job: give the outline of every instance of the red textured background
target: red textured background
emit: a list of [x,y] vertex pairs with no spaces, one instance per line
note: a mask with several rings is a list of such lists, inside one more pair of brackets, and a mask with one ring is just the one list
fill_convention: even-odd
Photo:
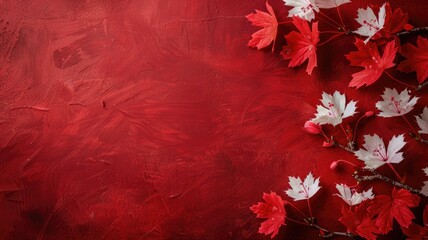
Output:
[[[136,1],[68,0],[46,1],[0,0],[0,239],[269,239],[257,233],[260,222],[248,208],[261,199],[263,192],[276,191],[288,199],[282,191],[288,187],[288,175],[303,177],[310,171],[321,178],[322,189],[312,200],[314,213],[321,224],[335,230],[346,230],[338,221],[341,200],[332,196],[335,182],[353,184],[350,168],[334,172],[329,169],[330,162],[339,159],[355,161],[352,155],[339,149],[325,149],[321,147],[322,138],[304,133],[301,128],[304,122],[312,117],[322,92],[342,91],[358,102],[359,111],[375,110],[374,106],[385,86],[404,88],[384,78],[371,87],[358,90],[347,88],[352,73],[360,68],[350,67],[343,55],[354,49],[352,36],[344,37],[323,46],[318,52],[319,67],[314,70],[312,78],[305,73],[305,65],[291,70],[278,54],[249,49],[246,45],[255,28],[243,17],[256,9],[265,10],[264,0],[144,0]],[[398,167],[398,171],[407,176],[407,184],[420,187],[425,179],[421,168],[426,167],[427,145],[421,145],[406,136],[405,159]],[[386,139],[409,130],[401,119],[370,118],[362,123],[357,140],[361,144],[363,134],[377,133]],[[393,8],[400,7],[410,14],[410,23],[416,26],[428,26],[428,5],[422,1],[398,1],[390,1]],[[318,233],[288,222],[287,227],[281,229],[277,239],[313,239]],[[346,24],[354,26],[357,7],[366,7],[368,1],[354,1],[343,7]],[[280,21],[285,19],[288,11],[281,0],[270,0]],[[390,193],[390,187],[381,183],[375,186],[375,193]],[[415,114],[428,104],[427,96],[418,103]],[[424,199],[416,214],[419,219]],[[306,211],[304,201],[297,205]],[[395,233],[394,239],[402,239],[400,233]],[[354,124],[356,119],[348,119],[347,123]],[[292,29],[284,27],[279,34]],[[336,138],[344,141],[339,131]],[[394,177],[385,167],[385,174]],[[419,96],[428,95],[424,89]],[[326,11],[334,17],[335,11]],[[406,75],[410,80],[416,76]]]

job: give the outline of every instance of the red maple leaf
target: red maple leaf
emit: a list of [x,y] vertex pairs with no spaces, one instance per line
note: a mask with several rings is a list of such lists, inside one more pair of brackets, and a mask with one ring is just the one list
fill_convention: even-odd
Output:
[[272,234],[270,238],[274,238],[278,233],[279,229],[281,225],[285,225],[286,212],[283,205],[288,203],[275,193],[271,192],[270,194],[264,193],[263,198],[266,203],[260,202],[259,201],[257,205],[253,205],[250,209],[256,214],[257,214],[257,218],[268,218],[261,225],[259,229],[259,233],[262,233],[266,235]]
[[319,41],[318,21],[312,24],[312,32],[307,21],[298,17],[293,17],[293,23],[300,32],[293,31],[285,36],[288,45],[283,47],[282,55],[286,60],[291,59],[288,66],[291,67],[299,66],[308,59],[308,63],[306,71],[310,76],[312,74],[313,68],[317,66],[316,45]]
[[383,195],[376,196],[372,205],[368,210],[374,214],[377,214],[375,224],[379,229],[379,233],[384,234],[388,233],[392,229],[393,219],[395,219],[399,224],[402,227],[408,228],[415,216],[410,210],[409,208],[418,206],[420,199],[417,195],[411,193],[407,190],[403,189],[398,190],[398,191],[394,188],[391,196]]
[[403,61],[398,65],[397,69],[404,72],[411,72],[416,71],[417,75],[417,80],[421,83],[425,81],[428,77],[428,40],[422,37],[418,36],[417,43],[417,47],[409,43],[402,45],[399,53],[408,59]]
[[389,3],[387,2],[385,6],[386,13],[385,22],[383,27],[372,39],[374,40],[381,37],[392,38],[390,37],[395,37],[395,34],[403,30],[409,30],[413,28],[413,26],[409,24],[408,23],[408,14],[402,12],[401,8],[397,8],[393,11]]
[[352,74],[352,79],[348,86],[358,88],[364,85],[368,86],[372,84],[378,80],[386,69],[393,67],[395,65],[393,62],[397,51],[397,47],[395,45],[395,41],[388,42],[385,46],[382,57],[381,57],[377,47],[376,43],[372,42],[368,42],[366,45],[361,39],[356,39],[355,45],[358,49],[358,51],[351,52],[344,56],[351,62],[350,66],[360,66],[365,68],[362,71]]
[[374,223],[373,216],[369,214],[367,210],[370,205],[373,201],[365,201],[356,207],[354,211],[346,207],[342,207],[342,217],[338,220],[347,227],[347,231],[351,233],[356,234],[366,239],[373,240],[377,239],[375,233],[378,233],[378,229]]
[[248,42],[248,46],[255,47],[259,50],[268,46],[273,42],[272,51],[274,51],[275,43],[277,35],[277,31],[278,25],[277,19],[272,7],[266,1],[266,7],[269,13],[258,10],[254,10],[257,12],[246,15],[246,17],[253,25],[259,27],[263,28],[252,34],[252,39]]
[[420,225],[414,223],[410,224],[408,228],[404,228],[404,227],[401,228],[404,234],[409,238],[406,239],[411,240],[418,240],[427,239],[428,237],[428,205],[426,205],[423,214],[424,226],[420,226]]

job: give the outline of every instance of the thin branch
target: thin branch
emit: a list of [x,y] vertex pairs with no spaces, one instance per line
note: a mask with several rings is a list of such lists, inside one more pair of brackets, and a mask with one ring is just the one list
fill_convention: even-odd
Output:
[[417,141],[423,143],[428,144],[428,140],[422,138],[422,136],[420,134],[416,135],[412,132],[408,132],[409,136],[410,136]]
[[420,190],[417,189],[402,183],[398,182],[387,177],[379,173],[372,169],[364,169],[362,170],[368,171],[374,175],[361,175],[357,172],[353,174],[353,177],[359,182],[366,181],[370,181],[378,179],[388,183],[394,186],[396,186],[407,190],[413,193],[423,195]]
[[414,28],[408,31],[403,31],[396,34],[396,36],[401,36],[414,33],[426,32],[428,31],[428,27],[417,27],[419,28]]
[[323,232],[325,234],[320,234],[319,237],[326,238],[331,238],[337,236],[345,236],[354,239],[357,237],[353,234],[348,232],[338,232],[330,231],[323,227],[315,223],[315,219],[313,218],[309,219],[305,219],[305,223],[306,221],[310,227],[317,229]]
[[351,153],[355,153],[354,150],[353,150],[350,148],[340,144],[341,143],[336,143],[338,142],[334,141],[334,145],[343,149]]
[[416,91],[418,91],[422,89],[427,86],[428,86],[428,81],[426,82],[421,84],[416,87]]

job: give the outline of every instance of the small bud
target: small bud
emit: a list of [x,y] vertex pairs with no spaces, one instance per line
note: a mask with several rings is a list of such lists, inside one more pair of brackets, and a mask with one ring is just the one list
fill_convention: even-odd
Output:
[[334,143],[333,141],[326,142],[328,141],[324,141],[322,145],[324,147],[329,148],[327,147],[331,147],[335,144]]
[[374,115],[374,112],[372,111],[367,111],[365,114],[366,117],[369,117]]
[[320,133],[322,129],[321,125],[313,123],[312,121],[306,121],[304,125],[304,129],[307,133],[314,134],[315,134],[315,135]]
[[337,168],[339,164],[337,161],[335,161],[331,163],[330,168],[331,169],[333,170]]

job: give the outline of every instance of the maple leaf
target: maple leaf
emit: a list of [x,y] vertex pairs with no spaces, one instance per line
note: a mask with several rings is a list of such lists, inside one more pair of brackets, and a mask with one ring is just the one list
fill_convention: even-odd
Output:
[[308,59],[308,63],[306,71],[310,76],[312,74],[313,68],[317,66],[316,45],[319,41],[318,21],[312,24],[312,33],[311,31],[308,22],[305,21],[297,17],[293,17],[293,23],[300,32],[293,31],[285,36],[288,45],[283,47],[281,54],[286,60],[291,59],[288,66],[291,67],[299,66],[300,65]]
[[366,40],[364,42],[365,44],[377,33],[381,30],[384,26],[386,16],[385,3],[379,10],[378,17],[376,17],[375,13],[374,13],[372,8],[368,7],[366,8],[368,9],[361,9],[363,8],[358,9],[358,15],[356,21],[362,26],[353,32],[362,36],[367,36]]
[[296,16],[300,18],[305,20],[310,21],[315,18],[315,11],[319,13],[319,9],[314,1],[315,0],[284,0],[285,5],[293,7],[289,12],[289,17],[293,17]]
[[423,218],[424,224],[423,226],[413,223],[407,228],[401,227],[403,228],[401,228],[404,234],[409,238],[406,239],[411,240],[418,240],[427,239],[428,237],[428,205],[426,205],[423,214]]
[[344,4],[352,2],[349,0],[315,0],[315,4],[320,8],[325,9],[334,8]]
[[274,51],[275,43],[277,35],[278,22],[275,14],[272,7],[266,1],[266,7],[269,13],[258,10],[254,10],[257,12],[246,15],[246,17],[253,25],[259,27],[263,28],[256,32],[251,35],[252,39],[248,42],[248,46],[255,47],[259,50],[268,46],[273,42],[272,51]]
[[428,181],[424,181],[424,185],[422,187],[420,191],[421,194],[425,196],[428,196]]
[[256,205],[251,206],[250,208],[256,215],[257,213],[257,218],[267,218],[261,225],[259,229],[259,233],[262,233],[266,235],[272,234],[270,238],[274,238],[278,233],[279,229],[281,225],[285,225],[286,212],[284,206],[287,202],[283,200],[280,196],[273,192],[269,194],[265,193],[264,192],[263,197],[266,203],[260,202]]
[[285,191],[288,196],[294,199],[294,201],[297,201],[311,198],[321,187],[319,185],[319,178],[315,180],[312,174],[313,173],[309,173],[305,179],[303,183],[300,177],[289,177],[289,184],[292,188]]
[[413,110],[414,106],[420,98],[418,97],[411,97],[407,89],[403,90],[402,92],[398,93],[396,89],[385,88],[383,95],[381,95],[384,101],[378,101],[376,104],[376,108],[381,111],[378,115],[382,117],[391,117],[402,116],[408,113]]
[[359,159],[365,162],[366,168],[371,169],[375,169],[387,163],[392,163],[396,164],[401,162],[404,158],[403,157],[403,153],[398,151],[403,148],[406,143],[404,140],[404,135],[393,136],[388,145],[388,148],[386,148],[382,138],[380,138],[376,133],[372,136],[368,135],[364,135],[365,142],[363,145],[365,149],[362,148],[355,152],[355,156]]
[[367,191],[363,191],[362,193],[359,193],[349,187],[345,184],[336,184],[336,189],[338,190],[339,194],[334,194],[334,195],[339,197],[343,200],[349,205],[352,206],[360,204],[360,203],[369,199],[373,199],[374,197],[373,193],[372,192],[372,188]]
[[425,82],[428,77],[428,39],[418,36],[417,41],[417,46],[413,45],[409,43],[402,45],[399,53],[408,59],[403,61],[398,65],[397,69],[401,71],[406,73],[416,71],[417,75],[417,79],[419,83]]
[[311,120],[315,123],[322,125],[327,124],[331,124],[335,126],[341,123],[343,119],[352,116],[356,113],[356,101],[351,101],[346,105],[346,96],[337,91],[336,91],[331,95],[323,92],[321,101],[323,105],[317,105],[317,112],[314,119]]
[[378,233],[378,228],[376,227],[372,218],[373,217],[367,210],[372,202],[373,201],[365,201],[356,207],[354,211],[347,207],[342,207],[342,217],[338,219],[342,224],[346,226],[348,232],[358,235],[366,239],[373,240],[377,239],[375,233]]
[[392,229],[393,219],[395,219],[399,224],[402,227],[408,228],[415,216],[409,208],[418,206],[420,199],[417,195],[413,194],[407,190],[403,189],[397,190],[394,188],[392,192],[392,196],[380,195],[376,196],[372,205],[369,209],[373,214],[377,214],[375,224],[379,229],[379,233],[384,234],[388,233]]
[[428,107],[426,107],[423,109],[423,113],[419,116],[416,116],[417,123],[420,129],[419,133],[424,134],[428,134]]
[[355,45],[359,50],[351,52],[344,56],[351,62],[350,66],[356,66],[365,67],[362,71],[352,74],[352,79],[348,86],[358,88],[365,85],[368,86],[372,84],[378,80],[386,69],[393,67],[395,65],[393,62],[397,51],[397,47],[395,45],[395,41],[388,42],[384,49],[383,56],[381,57],[376,44],[372,42],[365,44],[361,39],[356,39]]
[[385,8],[386,12],[386,16],[385,21],[383,28],[379,32],[380,35],[385,37],[389,37],[393,36],[404,29],[409,30],[414,27],[407,23],[408,21],[408,14],[403,12],[400,8],[398,8],[393,11],[389,3],[386,3]]

